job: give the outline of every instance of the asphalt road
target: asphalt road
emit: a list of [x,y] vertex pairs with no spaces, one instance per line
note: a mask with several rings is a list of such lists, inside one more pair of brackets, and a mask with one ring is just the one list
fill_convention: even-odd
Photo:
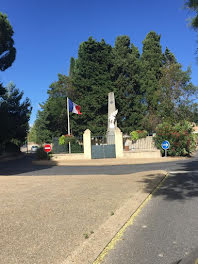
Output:
[[197,163],[198,155],[188,160],[185,160],[169,162],[145,164],[123,165],[99,166],[47,166],[35,165],[31,163],[33,158],[32,154],[21,159],[4,162],[0,162],[0,175],[25,175],[29,176],[52,175],[89,175],[97,174],[116,175],[129,174],[131,173],[152,170],[165,170],[170,171],[183,170],[187,171],[191,170],[195,171],[198,170]]
[[160,264],[167,264],[178,263],[179,260],[187,256],[194,250],[193,261],[191,258],[181,263],[195,264],[195,259],[198,259],[198,159],[196,157],[186,163],[180,162],[174,165],[170,165],[168,169],[172,171],[164,183],[156,193],[154,193],[153,197],[142,210],[140,214],[136,218],[134,223],[127,228],[121,240],[117,242],[115,248],[109,252],[102,263],[103,264]]

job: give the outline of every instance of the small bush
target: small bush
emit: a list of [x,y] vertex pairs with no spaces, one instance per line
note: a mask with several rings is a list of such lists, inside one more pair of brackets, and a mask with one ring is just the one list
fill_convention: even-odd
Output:
[[137,139],[138,141],[138,135],[137,131],[132,131],[130,134],[132,140],[136,141]]
[[37,149],[36,154],[36,158],[39,160],[49,160],[50,158],[49,154],[46,153],[43,147],[41,147]]
[[147,134],[148,134],[146,130],[135,130],[137,131],[133,131],[129,134],[131,135],[131,139],[135,141],[142,138],[146,138]]
[[189,155],[195,150],[196,146],[195,136],[192,134],[193,130],[192,126],[189,122],[185,121],[183,122],[175,124],[177,125],[172,125],[166,122],[157,126],[156,131],[156,135],[154,138],[155,144],[157,148],[161,150],[162,154],[164,151],[161,146],[162,142],[166,140],[168,140],[170,144],[170,148],[167,152],[169,156],[187,156]]
[[55,151],[56,150],[60,149],[60,147],[63,149],[63,152],[68,152],[68,147],[69,149],[68,145],[70,141],[71,147],[71,153],[83,153],[83,145],[80,144],[77,138],[76,138],[72,135],[61,135],[63,136],[59,137],[59,141],[58,144],[59,146],[54,146]]
[[67,135],[69,134],[65,135],[62,135],[59,139],[59,145],[69,144],[67,143],[71,142],[69,143],[75,142],[76,139],[75,138],[73,135]]
[[71,144],[71,153],[83,153],[83,145],[80,145],[76,142],[72,143]]

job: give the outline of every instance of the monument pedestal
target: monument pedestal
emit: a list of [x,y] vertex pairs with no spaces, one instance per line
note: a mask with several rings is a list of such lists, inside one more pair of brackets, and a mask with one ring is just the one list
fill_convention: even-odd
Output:
[[115,144],[115,133],[114,129],[111,129],[107,131],[107,143],[108,145]]

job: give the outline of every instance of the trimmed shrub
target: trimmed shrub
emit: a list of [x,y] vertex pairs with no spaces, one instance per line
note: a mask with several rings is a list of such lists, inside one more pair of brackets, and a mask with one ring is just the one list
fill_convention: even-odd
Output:
[[49,160],[50,159],[50,155],[46,153],[43,147],[39,147],[36,152],[36,159],[41,160]]
[[78,142],[73,142],[75,143],[71,143],[71,153],[83,153],[83,145],[78,144]]
[[192,126],[189,122],[185,121],[183,122],[177,123],[176,125],[172,125],[168,123],[164,122],[164,123],[157,126],[156,131],[156,135],[154,138],[155,144],[157,148],[161,150],[162,154],[164,151],[161,146],[162,142],[166,140],[168,140],[170,144],[170,148],[167,152],[169,156],[187,156],[189,155],[195,150],[196,146],[195,136],[192,134],[193,130]]

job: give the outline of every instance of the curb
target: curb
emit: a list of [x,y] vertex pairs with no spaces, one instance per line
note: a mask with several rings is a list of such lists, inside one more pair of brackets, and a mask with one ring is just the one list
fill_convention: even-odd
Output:
[[187,160],[189,158],[181,157],[179,158],[171,158],[173,159],[168,158],[166,159],[162,158],[158,159],[159,158],[153,159],[127,159],[129,160],[117,159],[111,160],[107,159],[87,160],[76,160],[64,161],[42,160],[34,160],[33,159],[32,164],[36,165],[45,166],[77,166],[105,166],[124,165],[131,165],[142,164],[159,163],[163,163],[179,161]]

